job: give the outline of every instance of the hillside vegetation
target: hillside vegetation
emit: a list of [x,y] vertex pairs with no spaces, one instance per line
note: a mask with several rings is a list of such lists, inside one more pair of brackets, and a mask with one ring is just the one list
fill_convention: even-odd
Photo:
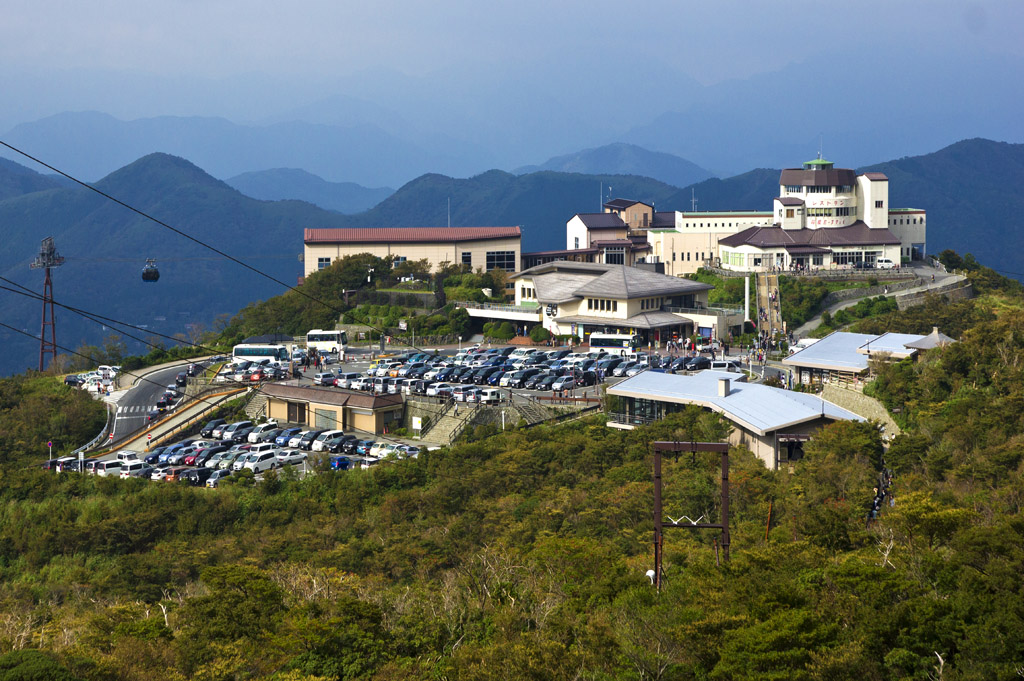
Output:
[[[719,416],[694,408],[633,432],[609,429],[599,417],[557,427],[517,430],[361,472],[324,471],[300,480],[285,472],[252,487],[251,477],[213,491],[145,481],[86,478],[2,465],[0,477],[0,665],[35,666],[82,681],[124,679],[858,679],[1013,679],[1024,658],[1024,612],[1020,576],[1024,571],[1024,317],[1006,311],[1023,300],[1010,282],[952,310],[964,320],[961,342],[879,369],[880,378],[869,386],[907,430],[887,447],[873,423],[840,422],[820,431],[792,470],[769,471],[742,446],[731,450],[732,561],[716,565],[715,530],[673,531],[665,535],[665,588],[658,594],[644,575],[651,566],[651,441],[718,440],[727,432]],[[685,455],[664,463],[666,515],[715,520],[720,514],[717,460]],[[894,504],[869,526],[865,515],[882,465],[895,471]],[[893,331],[917,328],[931,308],[924,307],[901,326],[891,317]]]

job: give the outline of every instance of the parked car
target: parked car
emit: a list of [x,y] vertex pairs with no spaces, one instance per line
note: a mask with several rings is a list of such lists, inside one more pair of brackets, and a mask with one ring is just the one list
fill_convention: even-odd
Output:
[[324,432],[321,428],[318,430],[310,430],[303,433],[297,445],[297,447],[307,451],[311,450],[312,444],[319,435]]
[[574,389],[576,385],[575,380],[571,375],[567,375],[557,378],[551,385],[551,390],[559,391],[564,390],[570,390]]
[[252,430],[250,426],[236,430],[230,437],[230,441],[236,444],[245,443],[248,441],[248,437]]
[[248,436],[248,442],[255,444],[260,441],[260,436],[269,431],[277,429],[277,423],[274,421],[269,421],[254,427]]
[[180,480],[187,482],[194,486],[203,486],[209,478],[213,475],[214,471],[204,467],[190,469],[182,473],[179,477]]
[[317,385],[330,386],[334,386],[336,381],[336,377],[334,373],[328,372],[323,372],[315,375],[312,382]]
[[[278,467],[278,460],[274,453],[270,452],[265,452],[261,453],[250,453],[247,459],[243,465],[245,469],[253,470],[254,473],[261,473]],[[237,468],[237,461],[235,465]]]
[[274,442],[281,447],[288,446],[291,439],[302,432],[302,429],[298,427],[291,427],[283,430]]
[[330,466],[332,470],[349,470],[354,468],[354,463],[348,456],[336,456],[330,458]]
[[711,367],[711,361],[709,358],[702,356],[697,356],[692,358],[686,363],[685,367],[687,371],[696,371],[708,369]]
[[280,428],[273,428],[275,429],[268,430],[260,434],[257,442],[262,442],[275,443],[277,437],[284,431]]
[[233,471],[227,470],[212,470],[210,475],[206,481],[206,486],[210,488],[216,488],[221,480],[231,475]]
[[305,452],[299,451],[292,451],[278,450],[276,457],[276,465],[279,466],[299,464],[306,460],[308,456]]
[[238,431],[250,428],[254,425],[251,421],[244,420],[229,424],[220,430],[220,439],[225,440],[231,440]]

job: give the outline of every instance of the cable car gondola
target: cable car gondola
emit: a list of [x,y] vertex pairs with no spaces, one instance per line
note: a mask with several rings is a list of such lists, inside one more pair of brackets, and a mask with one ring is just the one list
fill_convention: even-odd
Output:
[[155,259],[147,259],[146,264],[142,271],[142,280],[145,282],[154,282],[158,281],[160,275],[158,269],[155,264]]

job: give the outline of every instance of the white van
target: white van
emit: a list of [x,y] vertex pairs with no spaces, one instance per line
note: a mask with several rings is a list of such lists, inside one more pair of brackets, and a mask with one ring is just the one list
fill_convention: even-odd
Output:
[[131,477],[131,474],[141,470],[148,465],[144,462],[139,460],[125,461],[120,469],[119,476],[124,479]]
[[247,460],[243,466],[246,469],[251,469],[256,473],[260,473],[277,467],[277,458],[273,453],[267,452],[258,454],[254,453],[250,453]]
[[326,441],[345,433],[341,430],[328,430],[320,434],[313,442],[310,449],[317,452],[324,451]]
[[113,460],[97,461],[94,470],[94,474],[102,477],[113,476],[115,477],[119,475],[122,465],[122,461]]
[[138,455],[136,452],[127,450],[121,450],[116,453],[115,459],[119,461],[124,462],[138,460]]
[[896,265],[891,259],[887,258],[877,258],[875,262],[876,268],[881,269],[894,269]]
[[270,421],[255,427],[251,433],[249,434],[247,439],[249,443],[258,443],[261,435],[271,430],[277,429],[278,425],[276,421]]
[[502,399],[501,391],[493,388],[486,388],[481,391],[479,395],[479,402],[483,404],[493,404],[500,403]]
[[345,373],[339,372],[336,379],[336,387],[345,388],[351,388],[351,383],[362,378],[362,374],[355,372],[349,372]]
[[273,443],[261,443],[256,445],[255,445],[248,450],[250,457],[257,454],[269,453],[275,456],[275,457],[283,451]]
[[239,421],[226,426],[221,432],[221,439],[226,440],[231,439],[235,432],[252,426],[254,424],[250,421]]

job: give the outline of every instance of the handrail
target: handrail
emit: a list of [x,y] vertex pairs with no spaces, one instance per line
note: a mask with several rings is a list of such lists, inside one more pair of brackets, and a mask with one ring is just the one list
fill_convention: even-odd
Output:
[[472,301],[453,301],[453,304],[458,307],[487,310],[502,311],[506,312],[539,313],[542,307],[539,304],[529,305],[515,305],[495,303],[479,303]]
[[112,418],[116,418],[116,408],[112,405],[106,403],[107,417],[106,422],[100,432],[95,438],[85,445],[73,451],[69,456],[75,456],[81,453],[89,450],[96,446],[98,443],[102,442],[111,426],[111,422]]
[[743,310],[739,308],[726,308],[710,307],[696,308],[672,306],[665,306],[663,310],[671,313],[692,314],[721,314],[731,316],[743,314]]

